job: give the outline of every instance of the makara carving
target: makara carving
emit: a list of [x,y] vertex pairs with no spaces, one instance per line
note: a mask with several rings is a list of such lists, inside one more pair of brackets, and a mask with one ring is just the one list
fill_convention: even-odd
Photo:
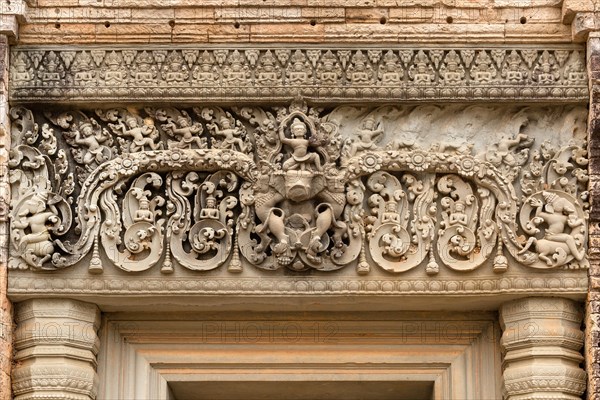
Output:
[[[125,271],[142,272],[160,264],[163,274],[182,268],[203,272],[225,266],[233,273],[251,266],[267,270],[279,269],[332,271],[350,266],[363,275],[375,267],[395,274],[419,268],[435,276],[443,267],[462,272],[488,267],[499,273],[508,269],[509,259],[533,268],[586,268],[587,211],[585,129],[585,111],[577,107],[535,108],[436,106],[381,107],[373,109],[346,106],[326,111],[297,100],[288,107],[191,107],[187,109],[160,107],[38,112],[15,106],[10,113],[13,120],[10,181],[13,187],[10,268],[56,270],[85,261],[91,272],[100,272],[111,264]],[[472,139],[489,123],[500,131],[497,141],[475,145]],[[445,60],[448,81],[460,76],[448,55]],[[372,68],[354,68],[355,79],[372,79]],[[544,135],[549,126],[563,126],[557,135]],[[229,78],[244,76],[244,69],[231,68]],[[427,73],[427,68],[413,71],[414,78]],[[482,67],[478,80],[491,78]],[[308,62],[294,53],[295,62]],[[264,79],[280,76],[273,70]],[[150,69],[143,79],[153,79]]]

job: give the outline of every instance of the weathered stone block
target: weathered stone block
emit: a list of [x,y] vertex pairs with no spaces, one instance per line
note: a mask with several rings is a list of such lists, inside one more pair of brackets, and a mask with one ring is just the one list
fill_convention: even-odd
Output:
[[360,8],[346,8],[346,21],[349,23],[368,23],[379,22],[381,18],[388,19],[388,8],[370,8],[366,9]]
[[389,8],[389,18],[390,22],[413,23],[421,23],[431,21],[434,15],[434,8],[428,7],[403,7],[399,8]]
[[552,6],[560,6],[563,0],[493,0],[493,7],[529,7]]
[[326,20],[335,19],[345,19],[346,13],[345,8],[339,7],[303,7],[301,10],[302,17],[309,18],[316,18],[318,22],[322,19],[328,19]]
[[176,23],[182,22],[189,23],[196,23],[199,21],[205,22],[206,21],[214,21],[215,17],[215,7],[205,7],[199,8],[174,8],[174,18]]

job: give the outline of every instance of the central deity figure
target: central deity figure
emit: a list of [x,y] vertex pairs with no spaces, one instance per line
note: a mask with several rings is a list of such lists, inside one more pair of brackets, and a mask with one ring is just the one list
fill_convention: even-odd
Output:
[[261,157],[271,174],[265,174],[253,188],[252,203],[257,220],[253,232],[259,237],[253,252],[247,252],[247,257],[257,263],[271,264],[267,269],[275,269],[281,266],[286,266],[298,270],[304,269],[308,266],[315,268],[335,268],[335,264],[325,263],[326,258],[336,255],[341,258],[345,248],[343,238],[347,231],[347,224],[340,220],[346,203],[344,187],[336,183],[337,176],[325,176],[324,171],[334,163],[339,154],[339,148],[335,151],[327,147],[331,143],[340,143],[334,137],[338,131],[331,125],[314,119],[299,110],[295,110],[285,116],[273,132],[275,141],[271,142],[273,147],[258,147],[265,150]]
[[290,130],[293,138],[286,138],[283,129],[279,131],[281,142],[284,144],[290,146],[293,150],[290,158],[284,162],[282,167],[284,171],[292,170],[296,169],[305,170],[307,165],[313,163],[318,172],[322,170],[319,154],[307,152],[311,142],[306,138],[307,128],[305,123],[298,118],[295,118],[290,127]]

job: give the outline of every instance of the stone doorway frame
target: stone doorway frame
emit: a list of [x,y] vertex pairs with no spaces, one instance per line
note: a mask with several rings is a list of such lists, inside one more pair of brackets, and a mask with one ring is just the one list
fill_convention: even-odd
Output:
[[[343,312],[339,313],[274,313],[173,315],[105,314],[100,334],[102,346],[99,356],[100,398],[172,399],[168,384],[182,382],[226,382],[325,381],[405,381],[428,382],[433,384],[432,399],[495,399],[501,397],[500,329],[495,312],[449,314],[436,312]],[[128,378],[123,380],[123,371],[128,371]]]

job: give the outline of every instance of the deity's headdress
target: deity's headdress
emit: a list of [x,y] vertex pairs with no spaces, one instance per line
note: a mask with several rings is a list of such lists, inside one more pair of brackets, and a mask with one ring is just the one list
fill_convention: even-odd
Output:
[[294,119],[290,127],[293,131],[296,128],[301,128],[305,130],[306,130],[306,124],[303,122],[298,118],[294,118]]

